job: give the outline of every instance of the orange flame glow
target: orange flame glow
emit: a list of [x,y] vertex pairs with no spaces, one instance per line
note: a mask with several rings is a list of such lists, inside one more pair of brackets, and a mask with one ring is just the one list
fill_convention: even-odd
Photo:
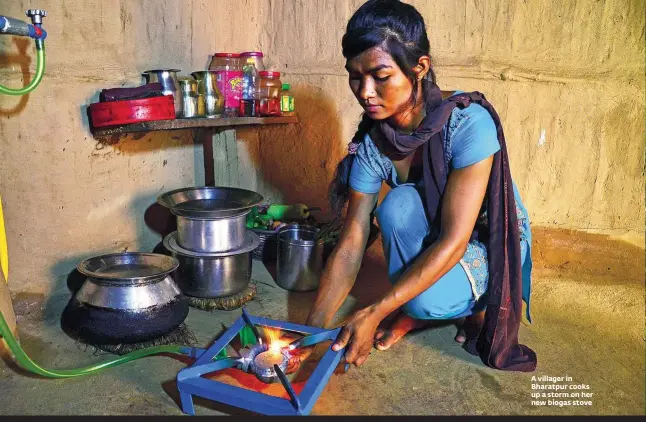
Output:
[[281,339],[281,333],[280,329],[268,328],[267,326],[265,329],[266,338],[267,336],[269,350],[275,352],[279,352],[290,343],[286,341]]

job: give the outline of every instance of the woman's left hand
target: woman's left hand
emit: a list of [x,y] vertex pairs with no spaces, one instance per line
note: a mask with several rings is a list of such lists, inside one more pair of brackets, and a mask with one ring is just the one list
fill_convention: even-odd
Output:
[[362,365],[367,359],[373,346],[375,333],[381,319],[372,307],[368,307],[354,313],[347,321],[332,347],[332,350],[337,351],[347,346],[345,353],[345,361],[358,367]]

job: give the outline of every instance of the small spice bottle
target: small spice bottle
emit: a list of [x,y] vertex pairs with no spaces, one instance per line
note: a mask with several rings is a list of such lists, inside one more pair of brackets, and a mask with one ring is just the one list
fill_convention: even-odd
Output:
[[284,116],[295,116],[295,109],[294,98],[292,95],[290,90],[291,88],[290,84],[284,83],[282,84],[281,101],[281,114]]

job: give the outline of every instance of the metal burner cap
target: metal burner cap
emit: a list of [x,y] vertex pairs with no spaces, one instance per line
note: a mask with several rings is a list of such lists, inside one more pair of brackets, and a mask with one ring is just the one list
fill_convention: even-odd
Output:
[[258,369],[266,369],[273,368],[274,363],[280,366],[284,360],[284,356],[279,352],[270,351],[266,351],[259,354],[255,357],[254,363]]
[[282,371],[285,371],[288,365],[289,359],[289,354],[285,351],[277,351],[269,350],[267,345],[260,345],[253,348],[249,356],[250,361],[249,370],[253,373],[262,381],[266,383],[273,383],[278,381],[278,377],[273,367],[276,363]]

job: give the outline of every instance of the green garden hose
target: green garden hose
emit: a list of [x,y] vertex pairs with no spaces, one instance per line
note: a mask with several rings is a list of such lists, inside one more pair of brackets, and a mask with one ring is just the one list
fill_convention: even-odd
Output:
[[[141,358],[157,354],[166,353],[189,355],[191,351],[191,347],[187,346],[169,345],[158,346],[132,352],[120,357],[83,368],[53,371],[43,368],[38,365],[30,359],[18,343],[1,312],[0,313],[0,342],[4,339],[18,364],[24,369],[35,374],[48,378],[52,378],[56,379],[77,377],[92,374],[101,370],[117,366]],[[240,340],[243,347],[257,344],[257,339],[250,327],[244,326],[239,334]],[[224,348],[213,359],[217,360],[229,358]]]
[[13,89],[0,85],[0,94],[15,95],[26,95],[37,87],[40,83],[43,77],[45,70],[45,57],[44,44],[41,48],[37,48],[37,58],[36,73],[31,81],[28,86],[18,89]]
[[87,375],[94,373],[101,370],[113,367],[147,356],[163,353],[184,353],[188,348],[185,346],[175,346],[171,345],[159,346],[132,352],[124,356],[93,365],[83,368],[53,371],[43,368],[38,365],[30,359],[20,346],[9,328],[3,315],[0,312],[0,337],[4,339],[18,364],[24,369],[38,375],[49,378],[69,378]]

